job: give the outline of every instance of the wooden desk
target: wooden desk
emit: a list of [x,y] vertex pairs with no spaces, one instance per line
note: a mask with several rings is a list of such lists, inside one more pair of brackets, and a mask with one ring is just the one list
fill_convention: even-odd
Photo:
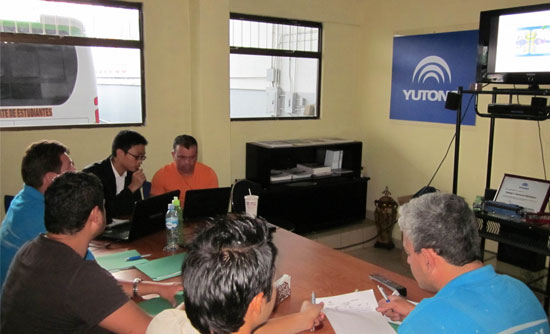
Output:
[[[369,279],[368,275],[372,273],[378,273],[398,283],[407,288],[407,298],[418,301],[433,294],[419,288],[414,280],[369,263],[300,236],[291,232],[278,228],[274,235],[274,242],[278,250],[276,279],[285,273],[291,276],[291,296],[280,304],[274,312],[273,316],[279,316],[299,311],[301,304],[303,300],[310,300],[312,291],[315,291],[317,297],[324,297],[352,292],[356,289],[362,290],[373,289],[378,299],[382,298],[376,287],[376,283]],[[95,256],[99,256],[125,250],[136,249],[142,254],[153,254],[150,260],[168,255],[161,250],[165,242],[165,232],[161,231],[153,235],[128,243],[111,244],[108,249],[92,249]],[[115,273],[116,277],[127,279],[138,277],[145,279],[150,279],[135,268]],[[316,334],[335,333],[327,320],[323,328],[315,332]],[[166,281],[179,281],[178,277]]]

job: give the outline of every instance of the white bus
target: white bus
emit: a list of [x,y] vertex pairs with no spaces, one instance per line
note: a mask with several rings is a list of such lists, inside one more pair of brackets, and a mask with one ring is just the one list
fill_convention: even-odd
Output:
[[[1,42],[0,47],[0,127],[19,127],[100,123],[95,72],[90,48],[78,46],[28,43],[9,43]],[[0,32],[43,34],[67,36],[84,36],[83,25],[75,19],[46,16],[41,16],[40,23],[0,20]]]

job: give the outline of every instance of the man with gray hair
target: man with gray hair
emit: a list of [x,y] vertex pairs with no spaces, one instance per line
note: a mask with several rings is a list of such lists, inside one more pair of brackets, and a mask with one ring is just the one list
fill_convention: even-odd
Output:
[[400,208],[400,217],[398,223],[403,233],[403,246],[413,275],[422,289],[437,292],[432,298],[425,298],[416,306],[400,296],[389,296],[389,302],[380,299],[377,310],[392,319],[403,321],[398,333],[549,333],[548,319],[540,303],[530,289],[523,283],[509,276],[496,274],[491,265],[484,266],[481,260],[479,235],[477,222],[467,203],[461,198],[455,195],[442,193],[430,193],[414,199]]

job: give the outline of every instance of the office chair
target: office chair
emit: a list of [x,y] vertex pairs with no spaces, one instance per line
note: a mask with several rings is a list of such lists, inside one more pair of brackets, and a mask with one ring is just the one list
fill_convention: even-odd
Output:
[[146,199],[150,197],[151,183],[152,182],[146,181],[143,184],[142,189],[143,187],[143,198]]
[[231,206],[232,212],[237,213],[244,213],[246,209],[245,208],[245,203],[244,196],[251,194],[260,196],[263,190],[260,184],[250,181],[246,179],[238,180],[233,184],[230,197],[231,201]]
[[279,218],[262,216],[261,213],[263,188],[261,184],[246,179],[236,180],[232,187],[230,199],[231,205],[231,211],[234,213],[246,213],[244,196],[251,194],[259,196],[258,209],[258,214],[264,218],[270,223],[280,227],[289,231],[293,231],[295,227],[293,223],[287,220]]
[[12,201],[14,197],[15,196],[9,195],[5,195],[4,198],[4,204],[6,214]]

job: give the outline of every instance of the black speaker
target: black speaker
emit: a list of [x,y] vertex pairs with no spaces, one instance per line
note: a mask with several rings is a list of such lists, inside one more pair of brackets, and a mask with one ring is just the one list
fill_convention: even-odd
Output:
[[461,95],[458,94],[453,92],[448,92],[447,95],[445,104],[445,108],[451,110],[457,110],[458,108],[458,106]]

